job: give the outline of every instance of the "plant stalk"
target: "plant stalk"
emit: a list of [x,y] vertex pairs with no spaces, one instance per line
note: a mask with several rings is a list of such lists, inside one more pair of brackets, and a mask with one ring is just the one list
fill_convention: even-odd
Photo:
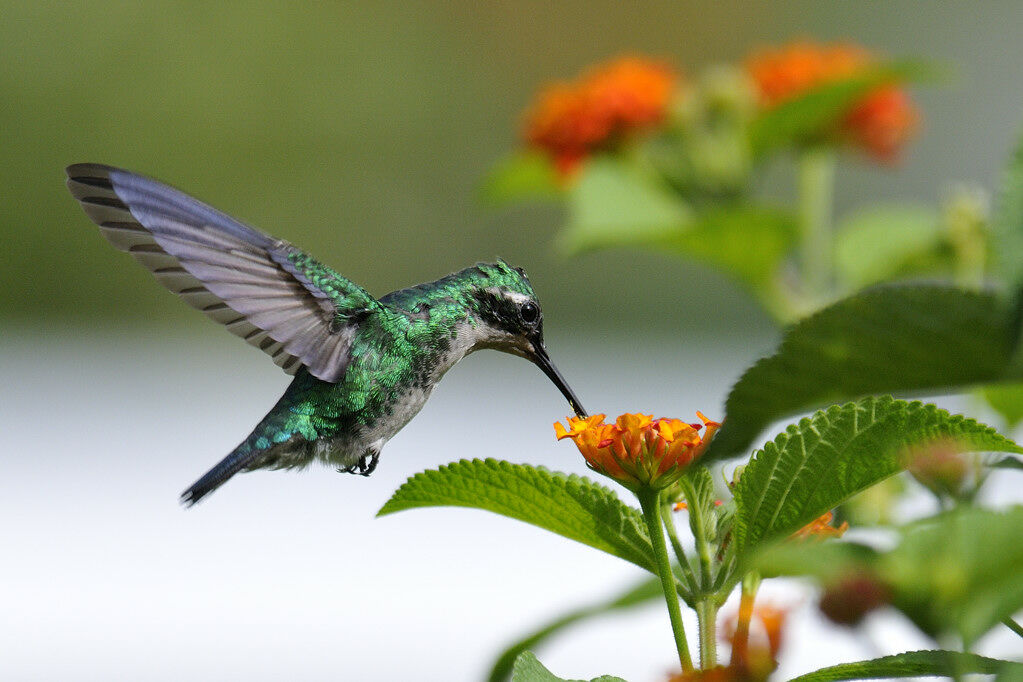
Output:
[[656,567],[661,581],[681,667],[684,672],[692,672],[694,669],[685,634],[681,613],[679,597],[667,550],[661,521],[660,504],[661,492],[643,488],[636,493],[647,525],[657,563]]
[[1023,627],[1012,618],[1011,617],[1007,617],[1001,621],[1005,625],[1017,635],[1023,638]]
[[716,649],[717,637],[716,625],[718,605],[714,597],[707,597],[697,603],[696,609],[698,617],[699,628],[700,658],[700,665],[702,670],[709,670],[717,665],[717,653]]
[[676,527],[672,518],[670,509],[670,505],[660,504],[663,525],[666,530],[674,552],[681,568],[683,581],[689,594],[690,600],[696,594],[698,587],[694,573],[684,549],[678,537]]
[[836,163],[834,151],[824,147],[810,147],[801,152],[798,159],[798,203],[800,230],[800,249],[803,295],[815,307],[832,295],[834,286],[834,248],[832,226],[832,209]]
[[743,667],[748,661],[748,641],[749,631],[755,597],[761,580],[759,574],[755,572],[749,572],[743,577],[741,589],[740,603],[735,633],[733,637],[730,664],[734,667]]

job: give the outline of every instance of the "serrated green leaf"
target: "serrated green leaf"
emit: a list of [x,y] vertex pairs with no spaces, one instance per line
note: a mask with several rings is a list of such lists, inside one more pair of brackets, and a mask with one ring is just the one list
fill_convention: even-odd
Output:
[[866,72],[856,77],[824,84],[783,102],[766,111],[753,122],[750,132],[750,142],[755,154],[759,156],[774,149],[790,145],[815,141],[831,132],[854,104],[867,93],[883,84],[921,79],[933,74],[933,68],[919,62],[904,61],[885,65]]
[[968,292],[950,287],[921,285],[887,285],[851,296],[794,325],[785,334],[775,354],[757,362],[740,378],[727,397],[724,424],[704,456],[705,462],[741,455],[765,427],[779,419],[823,405],[881,393],[934,393],[951,391],[974,385],[1020,378],[1020,370],[1011,368],[1010,361],[1017,332],[1011,306],[993,294]]
[[641,244],[664,239],[682,230],[692,219],[692,210],[654,174],[646,172],[615,157],[597,157],[587,161],[569,191],[569,221],[560,239],[561,246],[570,253],[623,244]]
[[1023,609],[1023,544],[1019,541],[1023,530],[1023,505],[1001,511],[973,508],[964,508],[911,527],[897,547],[884,556],[878,567],[879,574],[894,590],[894,604],[925,632],[933,636],[953,632],[959,633],[967,648],[1003,619]]
[[619,557],[656,573],[654,554],[642,515],[634,508],[623,504],[614,492],[584,477],[553,472],[540,468],[490,459],[482,460],[460,461],[414,475],[396,491],[379,512],[380,516],[408,509],[441,506],[458,506],[482,509],[529,523]]
[[1000,672],[1006,667],[1018,666],[1023,669],[1023,664],[984,657],[974,654],[940,650],[926,650],[909,652],[863,661],[842,664],[825,668],[793,678],[788,682],[831,682],[843,680],[853,680],[910,677],[921,676],[942,676],[951,677],[971,673],[981,673],[990,674]]
[[480,196],[484,201],[498,205],[521,201],[559,199],[565,194],[556,169],[547,156],[537,152],[524,151],[511,154],[497,163],[485,177],[480,187]]
[[570,626],[581,621],[626,609],[664,598],[659,578],[648,578],[613,599],[597,604],[574,610],[559,617],[508,647],[497,659],[488,677],[489,682],[503,682],[510,677],[514,663],[521,654],[543,643]]
[[989,427],[967,418],[951,414],[933,405],[895,400],[889,397],[870,397],[854,403],[831,407],[790,426],[756,453],[744,470],[735,488],[736,510],[733,530],[740,553],[752,551],[763,543],[788,536],[855,494],[902,470],[908,449],[940,441],[944,447],[956,448],[963,452],[1023,452],[1021,448]]
[[939,212],[932,206],[913,203],[872,204],[847,216],[837,227],[835,237],[835,264],[837,276],[847,289],[858,289],[904,274],[909,263],[936,259],[932,254],[943,246]]
[[[586,682],[582,680],[568,680],[556,676],[543,666],[531,652],[525,651],[517,658],[513,667],[512,682]],[[626,682],[621,678],[605,675],[593,679],[589,682]]]

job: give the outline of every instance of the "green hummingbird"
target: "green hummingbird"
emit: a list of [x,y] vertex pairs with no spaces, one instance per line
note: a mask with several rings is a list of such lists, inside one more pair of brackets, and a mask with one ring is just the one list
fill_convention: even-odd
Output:
[[396,291],[377,299],[357,285],[285,241],[268,236],[179,191],[147,177],[105,165],[86,163],[67,167],[68,188],[108,241],[146,266],[164,287],[267,354],[294,379],[278,402],[242,443],[180,495],[185,506],[192,506],[242,470],[304,468],[316,459],[347,473],[369,475],[377,465],[382,447],[421,410],[439,379],[464,356],[478,349],[490,348],[521,356],[535,363],[556,385],[579,417],[586,413],[545,350],[541,306],[524,271],[504,263],[478,264],[435,281]]

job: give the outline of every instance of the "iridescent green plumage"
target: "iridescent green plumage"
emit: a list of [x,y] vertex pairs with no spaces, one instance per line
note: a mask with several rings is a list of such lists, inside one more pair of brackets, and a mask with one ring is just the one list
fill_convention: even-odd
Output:
[[368,474],[374,469],[382,446],[420,410],[439,378],[465,355],[480,348],[493,348],[523,356],[536,363],[556,384],[578,414],[585,414],[545,352],[540,307],[525,273],[502,262],[475,266],[436,281],[397,291],[376,300],[362,288],[282,240],[273,239],[168,186],[129,172],[95,164],[79,164],[68,168],[69,188],[108,239],[143,263],[163,285],[270,356],[295,378],[282,397],[246,440],[183,494],[184,502],[193,504],[241,470],[304,467],[316,458],[349,472]]

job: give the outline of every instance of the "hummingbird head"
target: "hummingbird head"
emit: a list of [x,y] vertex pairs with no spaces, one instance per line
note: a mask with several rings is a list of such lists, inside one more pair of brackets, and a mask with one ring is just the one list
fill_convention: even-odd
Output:
[[480,264],[474,269],[483,275],[474,282],[471,306],[478,336],[475,348],[491,348],[523,357],[534,363],[548,376],[569,402],[577,416],[585,417],[586,413],[576,396],[551,360],[545,346],[543,334],[543,316],[540,304],[524,271],[500,261],[495,264]]

